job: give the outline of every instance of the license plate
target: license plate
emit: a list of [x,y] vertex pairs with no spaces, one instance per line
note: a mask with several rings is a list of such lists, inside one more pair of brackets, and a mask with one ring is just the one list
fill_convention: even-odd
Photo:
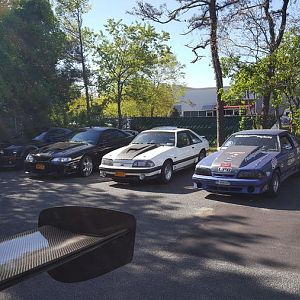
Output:
[[36,164],[36,169],[39,170],[44,170],[45,169],[45,165],[43,164]]
[[230,182],[222,180],[218,180],[220,181],[216,181],[216,184],[225,186],[229,186],[230,184]]
[[126,175],[126,173],[124,172],[115,172],[115,176],[118,177],[125,177]]

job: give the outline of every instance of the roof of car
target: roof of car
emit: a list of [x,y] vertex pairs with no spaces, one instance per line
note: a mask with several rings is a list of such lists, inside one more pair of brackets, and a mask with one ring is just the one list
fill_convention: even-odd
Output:
[[98,127],[94,126],[96,127],[89,127],[81,128],[81,130],[83,129],[90,130],[99,131],[103,131],[107,129],[115,129],[117,128],[107,127]]
[[250,134],[267,135],[280,135],[282,133],[287,132],[287,130],[277,129],[254,129],[252,130],[246,130],[235,133],[238,134]]
[[176,132],[185,130],[189,130],[188,129],[175,127],[173,126],[162,126],[160,127],[155,127],[151,129],[146,130],[144,130],[148,132],[149,131],[159,131],[172,132]]

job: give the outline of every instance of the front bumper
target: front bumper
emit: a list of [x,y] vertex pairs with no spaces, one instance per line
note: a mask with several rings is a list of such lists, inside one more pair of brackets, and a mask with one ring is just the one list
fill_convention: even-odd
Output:
[[13,168],[19,166],[21,166],[23,162],[23,158],[19,156],[12,155],[8,156],[8,155],[6,156],[2,155],[4,156],[0,156],[0,167],[7,168]]
[[24,168],[26,173],[31,173],[41,175],[65,175],[74,173],[78,172],[78,163],[71,162],[69,163],[55,163],[48,161],[50,162],[26,162],[25,160],[25,164]]
[[194,174],[192,178],[195,186],[200,189],[205,190],[209,192],[213,192],[217,193],[226,194],[259,194],[266,192],[268,189],[268,178],[256,179],[243,179],[223,177],[219,177],[198,175]]
[[142,181],[152,179],[158,177],[161,173],[161,167],[147,168],[129,168],[115,167],[109,166],[101,165],[99,166],[100,176],[105,177],[111,178],[116,181],[120,182],[137,181]]

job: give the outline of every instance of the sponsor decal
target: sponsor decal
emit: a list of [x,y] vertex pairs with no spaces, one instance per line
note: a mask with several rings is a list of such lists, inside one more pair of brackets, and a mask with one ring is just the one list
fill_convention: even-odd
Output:
[[297,154],[300,154],[300,147],[297,147]]
[[247,162],[254,158],[260,153],[262,152],[258,149],[259,150],[257,150],[245,158],[246,163]]
[[226,168],[231,167],[231,163],[229,162],[224,163],[226,162],[222,162],[220,165],[220,167],[228,167]]
[[225,159],[226,162],[230,162],[231,161],[235,158],[240,155],[245,154],[245,152],[228,152],[229,156]]
[[295,158],[292,158],[288,160],[287,164],[288,166],[292,165],[295,161]]
[[218,171],[223,172],[232,172],[232,168],[230,167],[220,167],[219,166]]
[[274,157],[271,161],[272,170],[273,168],[274,170],[277,166],[278,162],[276,158]]

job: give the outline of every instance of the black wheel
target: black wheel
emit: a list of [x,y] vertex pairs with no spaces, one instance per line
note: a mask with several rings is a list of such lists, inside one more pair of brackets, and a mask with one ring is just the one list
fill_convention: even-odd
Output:
[[273,173],[271,180],[270,179],[268,194],[269,196],[274,197],[278,194],[280,187],[280,174],[278,170],[275,170]]
[[204,149],[202,149],[199,154],[198,157],[197,163],[202,160],[202,159],[206,157],[206,150]]
[[93,162],[90,156],[86,155],[81,159],[80,164],[79,171],[81,176],[86,177],[90,176],[93,170]]
[[171,180],[173,176],[173,165],[171,161],[166,161],[163,165],[161,170],[160,181],[162,183],[169,183]]

